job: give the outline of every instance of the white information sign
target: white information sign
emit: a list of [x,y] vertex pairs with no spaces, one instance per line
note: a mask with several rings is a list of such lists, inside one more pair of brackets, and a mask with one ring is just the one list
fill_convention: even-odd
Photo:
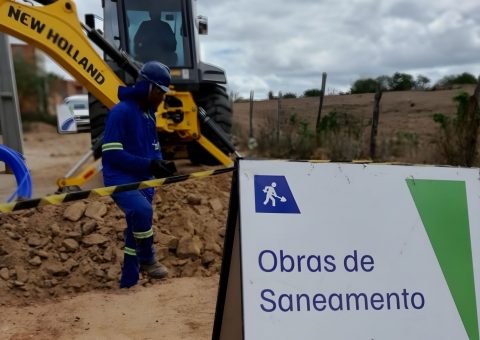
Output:
[[243,310],[245,339],[465,339],[478,339],[478,304],[480,244],[480,183],[479,170],[448,167],[404,166],[392,165],[241,160],[239,168],[240,194],[240,227]]

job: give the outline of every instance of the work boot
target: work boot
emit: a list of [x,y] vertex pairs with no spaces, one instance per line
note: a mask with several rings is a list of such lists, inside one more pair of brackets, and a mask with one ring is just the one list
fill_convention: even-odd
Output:
[[167,277],[168,276],[168,272],[167,268],[163,266],[163,265],[156,261],[151,264],[143,264],[140,266],[140,270],[147,273],[148,276],[153,279],[162,279]]

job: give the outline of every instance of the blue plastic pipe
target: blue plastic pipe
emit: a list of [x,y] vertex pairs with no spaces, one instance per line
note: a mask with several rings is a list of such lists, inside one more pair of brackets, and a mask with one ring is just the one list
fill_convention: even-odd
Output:
[[0,161],[3,161],[13,172],[16,179],[17,185],[16,191],[12,194],[8,200],[10,203],[16,196],[18,200],[19,199],[27,199],[31,198],[32,194],[32,181],[31,177],[30,172],[25,163],[23,155],[12,149],[0,144]]

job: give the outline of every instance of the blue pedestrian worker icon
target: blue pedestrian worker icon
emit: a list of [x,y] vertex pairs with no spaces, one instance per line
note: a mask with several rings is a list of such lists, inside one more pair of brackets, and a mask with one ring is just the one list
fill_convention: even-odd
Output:
[[300,213],[299,209],[294,198],[286,179],[285,176],[278,176],[254,175],[255,197],[256,213],[291,213],[296,214]]

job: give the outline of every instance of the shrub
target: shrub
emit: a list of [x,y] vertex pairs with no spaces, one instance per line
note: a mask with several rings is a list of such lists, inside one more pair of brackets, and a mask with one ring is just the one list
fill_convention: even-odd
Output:
[[477,105],[474,96],[470,97],[468,93],[462,91],[452,99],[457,103],[457,111],[454,116],[449,116],[439,113],[433,114],[433,120],[439,125],[440,131],[437,141],[438,146],[447,163],[453,165],[472,166],[476,156],[477,150],[476,144],[479,124],[480,122],[480,111]]
[[396,72],[392,77],[390,82],[389,85],[389,90],[396,91],[405,91],[413,89],[415,86],[415,82],[412,76],[408,74]]
[[331,161],[349,161],[360,158],[362,151],[362,139],[364,128],[362,121],[352,115],[345,112],[339,112],[335,109],[331,111],[321,119],[317,136],[317,144],[325,148],[327,156]]
[[286,92],[288,93],[285,93],[282,97],[286,99],[293,98],[297,98],[297,95],[296,94],[291,92]]
[[427,77],[422,75],[418,75],[415,81],[415,88],[421,90],[427,89],[430,82],[430,79]]
[[321,90],[317,89],[307,89],[306,91],[305,89],[303,96],[306,97],[319,97],[321,94]]
[[453,86],[454,85],[472,84],[476,84],[477,80],[474,75],[470,74],[471,73],[464,72],[464,73],[457,75],[448,75],[440,79],[435,85],[435,86],[440,87],[446,87],[448,88]]
[[374,79],[370,78],[366,78],[368,79],[360,79],[354,82],[354,83],[351,88],[351,93],[354,94],[371,93],[375,93],[379,85],[378,81]]
[[394,160],[391,158],[400,158],[406,161],[411,161],[412,157],[413,159],[417,153],[419,145],[419,139],[417,133],[405,131],[397,131],[393,137],[388,138],[381,141],[380,150],[381,158],[385,160]]
[[[260,130],[258,141],[257,154],[263,157],[297,159],[310,159],[314,153],[316,146],[316,142],[313,133],[310,131],[308,122],[304,119],[300,119],[294,112],[281,124],[282,129],[278,136],[276,130],[270,127],[278,125],[273,117],[268,117],[264,125]],[[277,135],[279,138],[277,141]]]

